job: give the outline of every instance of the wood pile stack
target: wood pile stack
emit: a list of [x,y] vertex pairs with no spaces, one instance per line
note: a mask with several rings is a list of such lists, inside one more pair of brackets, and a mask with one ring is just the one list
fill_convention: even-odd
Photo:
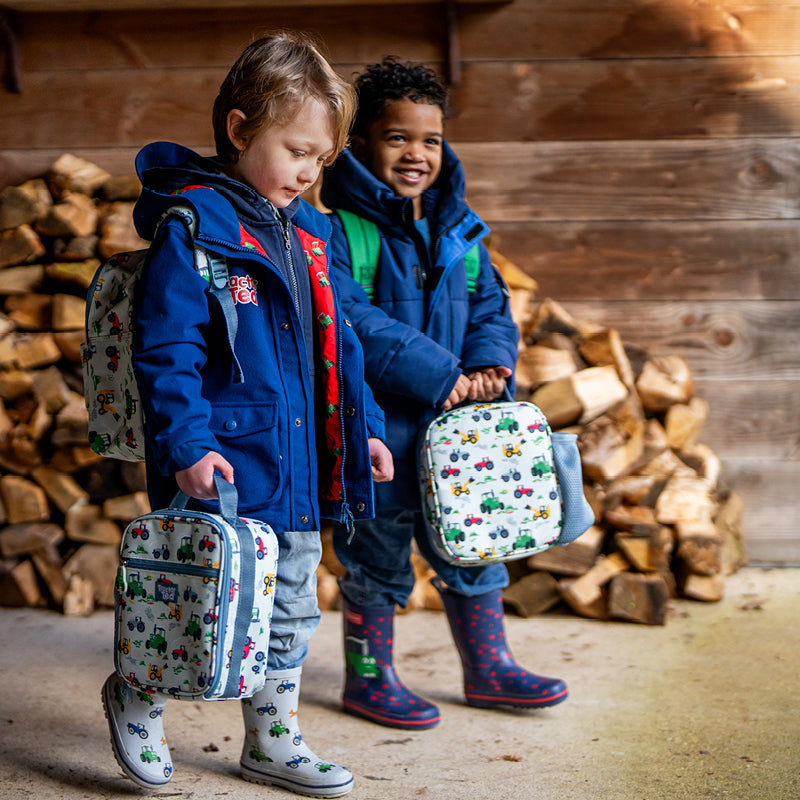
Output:
[[79,349],[84,339],[85,295],[100,261],[116,251],[143,247],[132,226],[132,201],[140,189],[135,181],[114,179],[96,166],[65,153],[44,176],[0,192],[0,605],[50,606],[71,614],[89,614],[95,605],[113,606],[113,584],[122,529],[129,520],[148,509],[142,465],[100,459],[87,445],[88,418],[84,401]]
[[521,325],[523,344],[517,368],[518,398],[530,400],[544,411],[553,429],[577,433],[587,497],[595,512],[596,523],[587,533],[566,547],[557,547],[511,567],[513,582],[505,592],[505,601],[525,617],[564,602],[580,616],[655,624],[665,623],[669,599],[676,596],[712,602],[722,599],[725,577],[744,564],[741,531],[742,499],[720,486],[720,461],[710,448],[698,441],[709,412],[709,402],[695,395],[691,371],[684,360],[676,356],[652,357],[639,348],[623,343],[616,330],[600,328],[574,319],[558,303],[546,299]]

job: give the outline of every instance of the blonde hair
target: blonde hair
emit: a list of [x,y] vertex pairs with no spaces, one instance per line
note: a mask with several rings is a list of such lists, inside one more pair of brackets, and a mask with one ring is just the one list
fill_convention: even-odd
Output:
[[221,85],[214,105],[212,118],[217,155],[228,163],[235,163],[241,155],[228,136],[227,123],[229,111],[239,109],[247,118],[238,126],[238,133],[248,140],[255,134],[279,122],[290,120],[306,100],[313,98],[319,100],[329,108],[334,131],[335,147],[329,163],[346,147],[357,104],[355,92],[351,85],[338,76],[307,34],[292,31],[282,31],[256,39],[241,54]]

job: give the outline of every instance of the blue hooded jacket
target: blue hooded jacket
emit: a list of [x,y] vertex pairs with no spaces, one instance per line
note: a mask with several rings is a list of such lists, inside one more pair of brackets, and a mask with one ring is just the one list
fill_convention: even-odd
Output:
[[[436,183],[422,195],[424,212],[430,223],[431,243],[430,251],[414,225],[412,199],[398,197],[347,150],[325,173],[321,199],[328,208],[348,210],[377,224],[380,235],[380,252],[372,302],[351,275],[349,247],[343,234],[334,236],[334,268],[343,308],[352,321],[364,349],[366,378],[386,416],[386,440],[395,460],[395,481],[376,487],[379,508],[419,509],[416,451],[420,430],[438,413],[460,375],[480,367],[501,366],[515,369],[519,332],[511,317],[506,286],[491,263],[487,248],[480,242],[489,232],[487,225],[466,205],[463,168],[451,148],[444,141],[442,168]],[[469,294],[463,256],[479,241],[481,267],[475,292]],[[342,228],[337,216],[332,216],[335,231]]]
[[[233,465],[241,513],[262,518],[276,530],[318,530],[321,516],[341,521],[373,516],[374,508],[368,437],[384,438],[383,417],[363,379],[363,353],[349,322],[337,307],[336,289],[324,271],[331,226],[323,215],[298,198],[281,213],[291,224],[282,225],[273,207],[251,188],[226,176],[215,159],[203,158],[182,146],[161,142],[144,147],[135,163],[144,188],[133,213],[139,235],[154,242],[135,293],[134,369],[145,408],[148,487],[154,507],[165,506],[175,492],[174,473],[193,465],[209,451],[218,451]],[[190,203],[197,217],[196,239],[208,251],[226,257],[238,327],[234,349],[244,375],[244,383],[233,383],[233,362],[224,318],[203,277],[195,270],[192,241],[183,223],[172,216],[159,225],[163,212],[177,203]],[[329,406],[330,389],[338,390],[338,403]],[[315,382],[312,364],[320,364]]]

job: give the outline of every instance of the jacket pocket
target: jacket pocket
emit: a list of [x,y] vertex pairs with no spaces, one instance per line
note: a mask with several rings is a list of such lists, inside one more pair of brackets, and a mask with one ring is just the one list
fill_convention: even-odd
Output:
[[281,439],[278,422],[277,406],[273,404],[233,404],[213,406],[210,425],[211,431],[219,442],[222,454],[234,468],[234,483],[239,491],[239,510],[263,508],[277,498],[281,491],[283,483],[283,471]]

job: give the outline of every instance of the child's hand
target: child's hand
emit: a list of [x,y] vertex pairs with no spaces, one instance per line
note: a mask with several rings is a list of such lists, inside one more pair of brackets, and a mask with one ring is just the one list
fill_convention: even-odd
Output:
[[443,405],[443,410],[447,411],[465,399],[470,395],[472,384],[469,378],[462,374],[457,381]]
[[372,469],[373,482],[387,482],[393,480],[394,472],[393,458],[391,453],[384,443],[380,439],[374,438],[369,438],[368,444]]
[[219,471],[222,477],[229,482],[233,484],[233,469],[229,462],[218,453],[212,451],[207,453],[204,457],[190,467],[175,473],[175,478],[179,488],[186,494],[197,499],[210,500],[218,497],[213,478],[215,471]]
[[469,376],[473,388],[470,392],[470,398],[485,402],[493,400],[503,395],[505,384],[505,379],[511,376],[512,372],[508,367],[490,367],[471,373]]

